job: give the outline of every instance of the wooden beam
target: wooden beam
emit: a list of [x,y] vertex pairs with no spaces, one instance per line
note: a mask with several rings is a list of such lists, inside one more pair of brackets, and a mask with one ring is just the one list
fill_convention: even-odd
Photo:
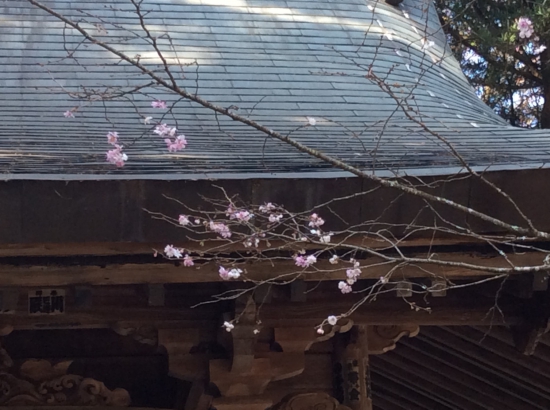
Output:
[[[98,305],[90,307],[80,307],[68,306],[65,313],[53,316],[45,315],[29,315],[27,311],[20,308],[12,314],[0,316],[0,326],[12,327],[16,330],[29,329],[81,328],[109,328],[117,321],[121,326],[132,327],[143,325],[152,325],[158,328],[209,328],[218,326],[223,305],[211,304],[196,308],[142,307],[122,306],[118,305]],[[431,312],[412,310],[407,303],[395,298],[378,300],[360,307],[349,317],[357,324],[378,325],[415,323],[419,325],[484,325],[519,324],[522,319],[522,304],[513,301],[507,302],[501,301],[499,306],[503,313],[492,318],[489,314],[494,302],[491,298],[471,300],[447,297],[434,299],[430,302]],[[262,307],[260,314],[263,327],[312,327],[317,326],[330,315],[346,312],[353,305],[354,299],[339,298],[335,300],[324,300],[301,303],[282,302],[267,304]]]
[[[0,243],[0,257],[47,256],[79,256],[83,255],[94,256],[135,255],[152,255],[155,249],[163,249],[167,243],[155,242],[70,242],[68,243]],[[453,237],[415,238],[399,241],[400,248],[421,247],[471,245],[479,244],[484,245],[486,242],[467,236],[451,236]],[[174,245],[193,251],[206,252],[209,247],[219,249],[223,247],[224,251],[244,251],[248,249],[238,243],[228,245],[226,241],[213,239],[208,241],[206,246],[201,246],[199,242],[183,240]],[[375,238],[361,237],[357,236],[350,239],[346,236],[333,236],[332,243],[344,242],[349,245],[358,245],[375,249],[388,248],[388,243]],[[270,241],[270,249],[276,249],[284,245],[282,241]],[[319,246],[305,243],[300,245],[302,249],[311,249]],[[259,249],[265,249],[265,243],[261,243]]]
[[[219,267],[216,263],[197,264],[193,267],[176,266],[173,262],[143,263],[99,263],[95,265],[69,265],[55,264],[53,260],[51,264],[35,265],[14,265],[0,264],[0,287],[17,286],[47,287],[51,286],[153,284],[221,282],[218,272]],[[342,263],[335,265],[330,264],[328,260],[322,259],[312,267],[305,270],[297,267],[292,260],[286,260],[273,262],[268,260],[259,262],[236,265],[245,271],[245,277],[254,280],[264,280],[278,278],[282,280],[298,276],[307,281],[332,280],[342,280],[345,276],[345,270],[350,265]],[[508,261],[501,257],[490,258],[480,255],[457,253],[443,253],[438,255],[441,260],[474,264],[487,267],[509,267],[509,262],[519,266],[531,266],[541,264],[542,255],[538,253],[508,254]],[[419,264],[415,266],[407,266],[394,271],[393,280],[410,278],[435,277],[454,279],[491,276],[488,272],[467,269],[460,267],[446,267]],[[377,279],[386,274],[393,265],[380,265],[381,260],[377,258],[359,260],[364,268],[361,279]]]
[[[420,306],[430,306],[430,311],[412,309],[408,304],[397,298],[388,299],[382,298],[372,303],[361,306],[349,317],[356,324],[386,325],[395,324],[407,324],[414,323],[420,326],[427,325],[437,326],[448,325],[467,325],[471,326],[481,323],[499,325],[517,323],[521,318],[522,305],[515,301],[503,301],[499,302],[499,308],[503,309],[504,315],[490,315],[491,310],[494,306],[494,299],[488,298],[477,298],[473,300],[447,297],[430,299],[429,305],[423,305],[420,299],[411,298],[410,302],[417,301]],[[326,300],[304,303],[288,303],[284,305],[270,304],[262,308],[262,321],[264,325],[283,327],[304,326],[311,325],[327,318],[328,315],[346,312],[354,301],[351,297],[348,301],[339,298],[331,301]]]

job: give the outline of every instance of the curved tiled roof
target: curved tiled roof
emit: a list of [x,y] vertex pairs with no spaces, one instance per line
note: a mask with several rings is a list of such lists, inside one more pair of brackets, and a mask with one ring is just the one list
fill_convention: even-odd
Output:
[[[397,110],[395,100],[365,76],[371,63],[374,73],[391,84],[398,97],[410,94],[409,103],[419,111],[418,118],[432,130],[447,138],[472,165],[497,169],[542,166],[550,156],[550,133],[512,128],[479,101],[449,50],[433,7],[428,0],[405,0],[397,9],[382,1],[350,0],[152,0],[143,3],[147,27],[159,38],[159,44],[171,64],[180,85],[223,107],[235,106],[240,113],[311,146],[363,168],[424,174],[450,172],[460,165],[443,144]],[[77,111],[74,119],[63,118],[63,111],[83,104],[69,94],[84,90],[124,90],[147,83],[149,79],[97,46],[81,42],[82,38],[57,20],[23,0],[0,0],[2,23],[0,27],[0,168],[4,178],[82,179],[91,174],[95,178],[185,178],[312,177],[340,175],[330,167],[237,122],[215,115],[210,111],[150,86],[138,94],[86,105]],[[153,49],[135,34],[143,35],[130,0],[94,2],[67,0],[44,0],[44,4],[80,23],[103,40],[132,56],[139,54],[141,63],[160,71],[159,60]],[[165,119],[186,134],[189,144],[185,152],[169,154],[162,140],[152,135],[139,119],[161,113],[150,108],[152,98],[164,99],[175,107]],[[130,161],[123,169],[116,169],[105,162],[106,132],[115,128],[125,141]],[[316,126],[305,127],[308,116],[316,118]],[[93,26],[100,21],[107,33]]]

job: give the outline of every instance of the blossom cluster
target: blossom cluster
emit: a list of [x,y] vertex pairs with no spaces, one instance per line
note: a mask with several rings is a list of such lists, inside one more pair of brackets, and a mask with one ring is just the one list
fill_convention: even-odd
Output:
[[[326,222],[318,213],[312,213],[308,215],[294,214],[287,211],[282,207],[269,202],[257,207],[248,208],[232,203],[216,215],[224,214],[223,218],[200,217],[184,214],[179,214],[176,220],[179,225],[191,229],[202,229],[206,232],[211,232],[224,239],[238,237],[246,248],[254,248],[259,246],[261,241],[265,240],[269,247],[269,235],[283,222],[290,222],[282,227],[287,230],[290,225],[292,231],[291,236],[297,241],[311,241],[315,243],[329,243],[333,234],[321,231]],[[337,287],[342,294],[347,294],[354,291],[353,287],[362,276],[362,268],[360,262],[353,258],[344,261],[340,256],[334,254],[327,260],[331,264],[350,264],[342,269],[345,273],[345,278],[338,282]],[[305,269],[309,268],[318,263],[318,259],[323,252],[318,250],[309,254],[304,250],[300,250],[292,256],[295,266]],[[194,266],[195,262],[192,257],[182,249],[168,244],[164,250],[164,254],[167,258],[182,260],[184,266]],[[243,269],[218,263],[217,270],[220,279],[225,281],[238,280],[243,280]],[[322,335],[325,331],[324,325],[335,326],[341,317],[330,315],[317,329],[317,333]],[[177,131],[165,124],[161,124],[156,127],[159,134],[176,135]],[[236,325],[233,321],[226,322],[221,326],[230,333]],[[389,282],[387,277],[381,277],[379,283],[383,285]],[[249,233],[243,233],[243,228],[247,229]],[[256,328],[254,334],[260,333]],[[233,231],[233,227],[241,227]],[[117,139],[113,137],[113,142]]]
[[518,20],[517,25],[519,33],[519,37],[522,39],[527,39],[531,37],[534,33],[533,23],[532,22],[529,18],[525,17],[520,17]]
[[251,220],[254,215],[250,211],[244,210],[235,209],[232,204],[227,208],[226,212],[226,216],[227,216],[232,220],[236,220],[242,222],[247,222]]
[[[252,220],[256,216],[253,211],[230,203],[224,212],[227,219],[223,220],[209,220],[180,214],[177,219],[178,224],[184,227],[196,228],[203,226],[206,230],[217,234],[220,238],[228,239],[233,236],[230,224],[244,224]],[[257,224],[246,226],[252,231],[245,235],[243,242],[245,248],[257,248],[266,234],[287,216],[289,220],[296,221],[296,217],[270,202],[257,207],[257,214],[261,225],[262,219],[267,225],[259,229]],[[315,239],[297,228],[293,235],[295,239],[300,241],[314,239],[322,243],[330,243],[332,233],[321,232],[321,227],[325,225],[325,221],[318,213],[313,213],[308,216],[298,220],[298,226],[302,226],[305,231],[309,230],[309,234],[318,237]],[[362,273],[360,263],[352,257],[348,262],[352,265],[345,270],[346,278],[338,283],[339,290],[344,294],[353,292],[352,286],[358,281]],[[305,250],[301,250],[292,256],[294,263],[297,267],[306,269],[318,263],[318,254],[307,254]],[[184,250],[168,245],[165,249],[164,253],[168,258],[183,259],[184,266],[193,266],[194,262],[191,256],[184,254]],[[219,265],[219,277],[224,280],[235,280],[241,278],[243,271],[237,268],[227,268]],[[176,130],[161,123],[157,128],[159,133],[175,135]],[[340,257],[335,254],[330,257],[329,262],[334,265],[340,263]]]
[[174,259],[182,259],[183,257],[183,265],[187,267],[194,266],[194,262],[192,258],[189,254],[184,254],[184,250],[181,248],[174,247],[173,245],[167,245],[164,249],[164,254],[167,258]]
[[164,123],[161,123],[156,126],[153,132],[163,138],[167,146],[169,152],[176,152],[185,149],[187,144],[187,141],[184,134],[177,135],[178,131],[176,127],[171,127]]
[[216,222],[210,221],[208,226],[211,231],[216,233],[221,237],[225,239],[231,238],[232,234],[232,233],[229,227],[224,223],[220,222]]
[[118,140],[119,136],[117,132],[112,131],[107,133],[107,139],[108,143],[114,147],[113,149],[107,151],[106,156],[106,160],[110,163],[118,167],[123,167],[125,163],[128,159],[128,157],[123,151],[123,146],[120,144],[118,144]]
[[[163,138],[167,146],[169,152],[176,152],[185,149],[187,145],[187,141],[184,134],[178,135],[178,131],[176,127],[171,127],[166,124],[160,123],[156,125],[156,126],[153,132]],[[152,108],[159,109],[167,109],[167,105],[165,101],[160,100],[156,100],[151,103]],[[149,123],[152,119],[152,117],[147,117],[144,122],[145,124]]]
[[[153,132],[163,138],[167,146],[169,152],[177,152],[186,148],[187,142],[185,135],[181,134],[178,135],[178,131],[176,127],[171,127],[166,124],[158,123]],[[118,143],[119,134],[115,131],[110,131],[107,135],[108,143],[114,147],[106,152],[106,161],[118,167],[123,167],[128,159],[128,155],[123,152],[123,145]],[[156,100],[151,103],[152,108],[159,109],[167,109],[167,105],[165,101],[160,100]],[[65,111],[63,115],[66,118],[73,118],[75,117],[74,113],[76,108]],[[149,116],[144,119],[144,125],[149,124],[154,118]]]
[[304,268],[306,268],[312,265],[317,262],[317,258],[313,255],[303,256],[305,255],[294,255],[294,259],[296,266]]
[[239,279],[241,275],[244,272],[240,269],[235,268],[229,269],[227,269],[222,266],[220,266],[219,271],[219,275],[223,280],[238,279]]

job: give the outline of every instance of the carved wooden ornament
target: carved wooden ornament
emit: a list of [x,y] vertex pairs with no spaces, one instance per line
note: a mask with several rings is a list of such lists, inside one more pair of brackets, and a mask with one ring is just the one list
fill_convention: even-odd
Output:
[[81,406],[111,406],[124,407],[130,405],[130,397],[128,391],[118,388],[111,391],[100,381],[72,374],[65,374],[71,362],[63,362],[54,366],[50,362],[43,360],[29,360],[23,363],[16,373],[13,368],[13,363],[4,349],[0,349],[1,364],[0,369],[0,406],[68,406],[72,405]]

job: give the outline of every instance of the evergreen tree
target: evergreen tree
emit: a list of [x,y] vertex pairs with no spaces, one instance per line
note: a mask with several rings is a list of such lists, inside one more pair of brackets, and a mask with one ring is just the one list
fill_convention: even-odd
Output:
[[482,99],[498,113],[514,126],[550,128],[550,49],[550,0],[436,0],[438,11],[452,48],[462,65],[463,70],[472,83],[478,90]]

